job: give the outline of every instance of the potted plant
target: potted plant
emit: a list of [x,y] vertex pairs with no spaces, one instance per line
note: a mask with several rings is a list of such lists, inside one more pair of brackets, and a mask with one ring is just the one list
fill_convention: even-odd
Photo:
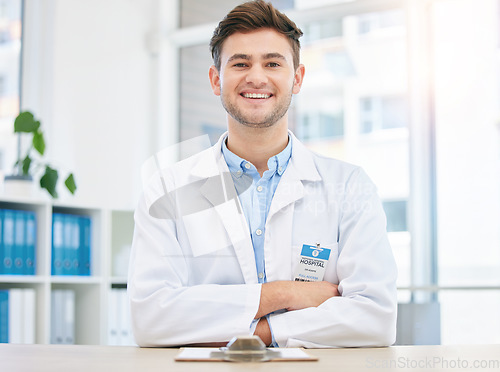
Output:
[[[40,127],[40,121],[36,120],[31,112],[25,110],[17,116],[14,122],[14,132],[17,133],[31,134],[32,137],[30,145],[25,156],[21,156],[21,151],[18,152],[18,158],[15,164],[15,175],[5,177],[6,184],[10,181],[22,181],[24,180],[33,181],[33,175],[42,171],[44,172],[40,179],[40,187],[46,190],[53,198],[57,198],[58,194],[56,188],[59,176],[58,171],[47,163],[41,161],[45,151],[45,141],[43,133]],[[71,172],[64,181],[65,186],[72,195],[76,190],[76,186],[73,174]]]

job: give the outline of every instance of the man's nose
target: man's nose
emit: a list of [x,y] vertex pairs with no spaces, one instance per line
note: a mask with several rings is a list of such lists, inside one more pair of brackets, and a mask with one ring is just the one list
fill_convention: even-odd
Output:
[[252,84],[257,87],[267,84],[268,80],[267,75],[263,67],[254,65],[248,71],[246,78],[246,82]]

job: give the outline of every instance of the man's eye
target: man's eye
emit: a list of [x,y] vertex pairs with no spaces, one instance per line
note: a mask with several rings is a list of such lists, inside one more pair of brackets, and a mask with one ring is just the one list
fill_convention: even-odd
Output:
[[273,62],[268,63],[268,66],[271,67],[278,67],[280,66],[279,63]]
[[234,67],[244,67],[248,66],[244,63],[238,63],[234,64]]

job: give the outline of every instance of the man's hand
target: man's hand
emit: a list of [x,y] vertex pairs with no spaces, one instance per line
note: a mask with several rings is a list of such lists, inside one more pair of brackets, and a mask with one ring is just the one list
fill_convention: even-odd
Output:
[[272,342],[272,337],[270,329],[268,322],[266,318],[261,318],[257,324],[254,334],[255,335],[259,336],[266,346],[270,346]]
[[325,281],[319,282],[280,281],[262,284],[260,304],[255,319],[259,318],[277,310],[283,309],[292,310],[298,310],[310,307],[316,307],[330,298],[335,296],[339,296],[338,285],[333,284]]

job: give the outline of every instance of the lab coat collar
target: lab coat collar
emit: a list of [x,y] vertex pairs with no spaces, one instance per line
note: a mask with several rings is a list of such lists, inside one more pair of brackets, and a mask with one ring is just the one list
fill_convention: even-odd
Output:
[[290,130],[289,134],[293,142],[291,162],[293,166],[295,177],[303,181],[319,181],[322,179],[320,175],[317,170],[315,163],[313,159],[312,154],[295,136]]
[[[293,142],[291,159],[284,173],[271,203],[268,218],[269,221],[276,213],[304,197],[304,181],[314,182],[322,180],[318,172],[311,153],[293,134],[290,130],[289,134]],[[293,212],[291,210],[289,214]]]
[[[222,154],[222,142],[227,136],[229,132],[224,132],[220,137],[216,144],[210,149],[204,150],[202,156],[198,157],[199,161],[194,166],[191,172],[195,177],[206,178],[216,176],[220,171],[225,172],[230,172]],[[292,156],[290,161],[295,171],[295,178],[305,181],[320,181],[321,177],[318,172],[311,153],[296,137],[290,130],[289,135],[292,141]]]

